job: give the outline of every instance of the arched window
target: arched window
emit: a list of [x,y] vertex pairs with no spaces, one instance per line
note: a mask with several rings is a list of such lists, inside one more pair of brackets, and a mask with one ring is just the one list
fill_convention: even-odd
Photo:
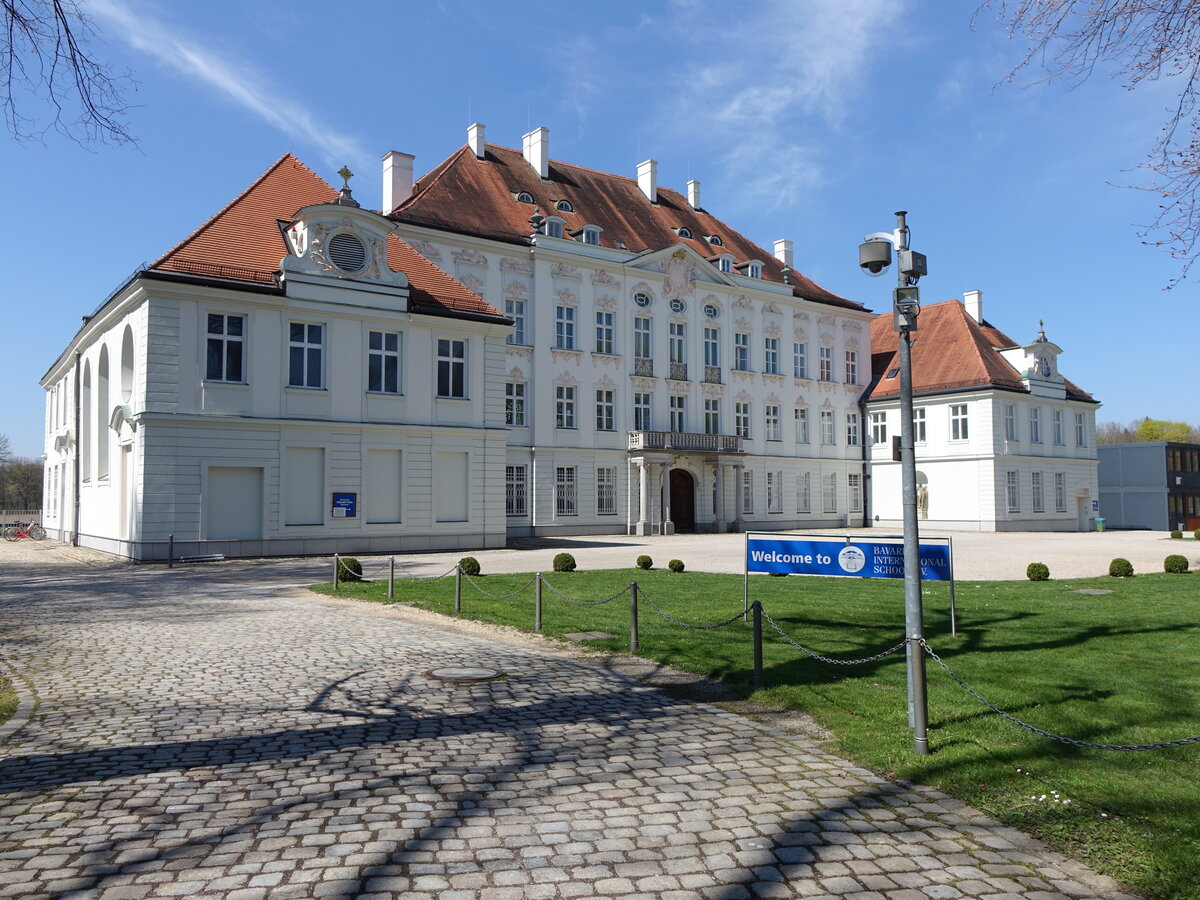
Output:
[[109,367],[107,346],[102,346],[97,369],[97,407],[95,423],[96,459],[96,472],[97,480],[107,480],[109,475],[107,418],[109,411]]
[[569,200],[563,199],[556,202],[556,210],[563,212],[574,212],[573,206]]
[[521,191],[516,196],[516,200],[522,203],[533,204],[534,200],[532,196],[529,192]]
[[92,403],[92,384],[90,362],[85,362],[82,375],[80,399],[80,432],[76,437],[82,481],[87,483],[91,481]]
[[122,403],[129,403],[133,390],[134,368],[134,348],[132,330],[128,324],[124,331],[122,340],[120,370]]
[[689,228],[685,227],[680,227],[676,229],[677,235],[681,238],[687,238],[689,239],[693,237],[692,233]]

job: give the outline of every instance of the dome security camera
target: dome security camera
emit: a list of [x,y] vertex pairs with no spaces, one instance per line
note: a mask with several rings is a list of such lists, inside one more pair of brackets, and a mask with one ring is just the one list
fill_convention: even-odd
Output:
[[864,273],[874,277],[881,276],[891,263],[891,246],[888,242],[880,240],[869,240],[859,245],[859,264]]

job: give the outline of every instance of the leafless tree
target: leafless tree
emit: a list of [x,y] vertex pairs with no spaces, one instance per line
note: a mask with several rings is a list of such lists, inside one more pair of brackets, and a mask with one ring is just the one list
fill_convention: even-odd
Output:
[[[124,100],[126,90],[133,86],[128,74],[114,73],[110,66],[92,55],[89,45],[95,33],[78,0],[0,0],[0,103],[10,135],[19,140],[37,138],[51,127],[81,144],[111,142],[120,144],[133,141],[125,120],[129,107]],[[52,121],[43,126],[41,117],[24,112],[29,101],[49,103],[53,114]]]
[[8,436],[4,434],[0,434],[0,467],[8,462],[11,457],[11,445]]
[[1172,104],[1166,109],[1166,122],[1141,168],[1150,173],[1150,185],[1140,187],[1157,195],[1157,211],[1147,224],[1140,226],[1140,236],[1149,244],[1163,248],[1181,262],[1181,271],[1168,288],[1186,280],[1193,265],[1200,259],[1200,13],[1199,0],[985,0],[976,10],[976,17],[990,10],[1013,36],[1027,41],[1027,51],[1004,79],[1011,82],[1024,70],[1037,69],[1043,73],[1039,81],[1059,80],[1073,87],[1089,78],[1098,67],[1123,79],[1130,90],[1145,82],[1167,79],[1176,90]]

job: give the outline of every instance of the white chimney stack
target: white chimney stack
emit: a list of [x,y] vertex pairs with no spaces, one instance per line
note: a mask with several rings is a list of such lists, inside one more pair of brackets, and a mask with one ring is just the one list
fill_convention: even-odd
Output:
[[485,125],[481,123],[474,123],[468,127],[468,143],[469,147],[477,158],[483,159],[486,153],[484,136],[485,132]]
[[793,267],[793,261],[794,241],[790,239],[779,239],[774,242],[774,257],[788,267]]
[[657,203],[657,160],[649,159],[638,164],[637,173],[639,188],[651,203]]
[[542,179],[548,178],[549,170],[549,151],[548,147],[549,133],[547,128],[540,127],[523,136],[523,155],[527,163],[536,170]]
[[391,212],[412,196],[413,189],[413,165],[415,157],[413,155],[396,151],[390,151],[382,157],[383,171],[382,211],[386,214]]
[[982,303],[982,291],[975,290],[963,292],[964,304],[967,314],[978,323],[983,324]]
[[700,182],[694,179],[687,182],[688,202],[692,208],[697,210],[701,209],[700,190]]

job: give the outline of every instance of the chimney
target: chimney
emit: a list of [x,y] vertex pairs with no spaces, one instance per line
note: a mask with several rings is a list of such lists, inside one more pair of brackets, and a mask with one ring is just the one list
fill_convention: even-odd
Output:
[[790,239],[779,239],[774,242],[774,257],[789,268],[793,267],[793,255],[794,241]]
[[694,209],[698,210],[701,209],[700,192],[700,182],[694,179],[687,182],[687,192],[689,205]]
[[523,136],[523,157],[538,173],[542,179],[548,178],[549,155],[548,144],[548,128],[540,127]]
[[638,185],[642,192],[652,204],[657,202],[657,160],[649,159],[638,164],[637,169]]
[[387,215],[412,196],[413,189],[413,163],[415,158],[413,155],[396,151],[390,151],[382,157],[383,171],[382,212]]
[[983,324],[982,303],[982,290],[964,291],[964,304],[967,314],[978,323]]
[[468,127],[468,145],[477,158],[482,159],[485,157],[485,125],[481,123],[474,123]]

